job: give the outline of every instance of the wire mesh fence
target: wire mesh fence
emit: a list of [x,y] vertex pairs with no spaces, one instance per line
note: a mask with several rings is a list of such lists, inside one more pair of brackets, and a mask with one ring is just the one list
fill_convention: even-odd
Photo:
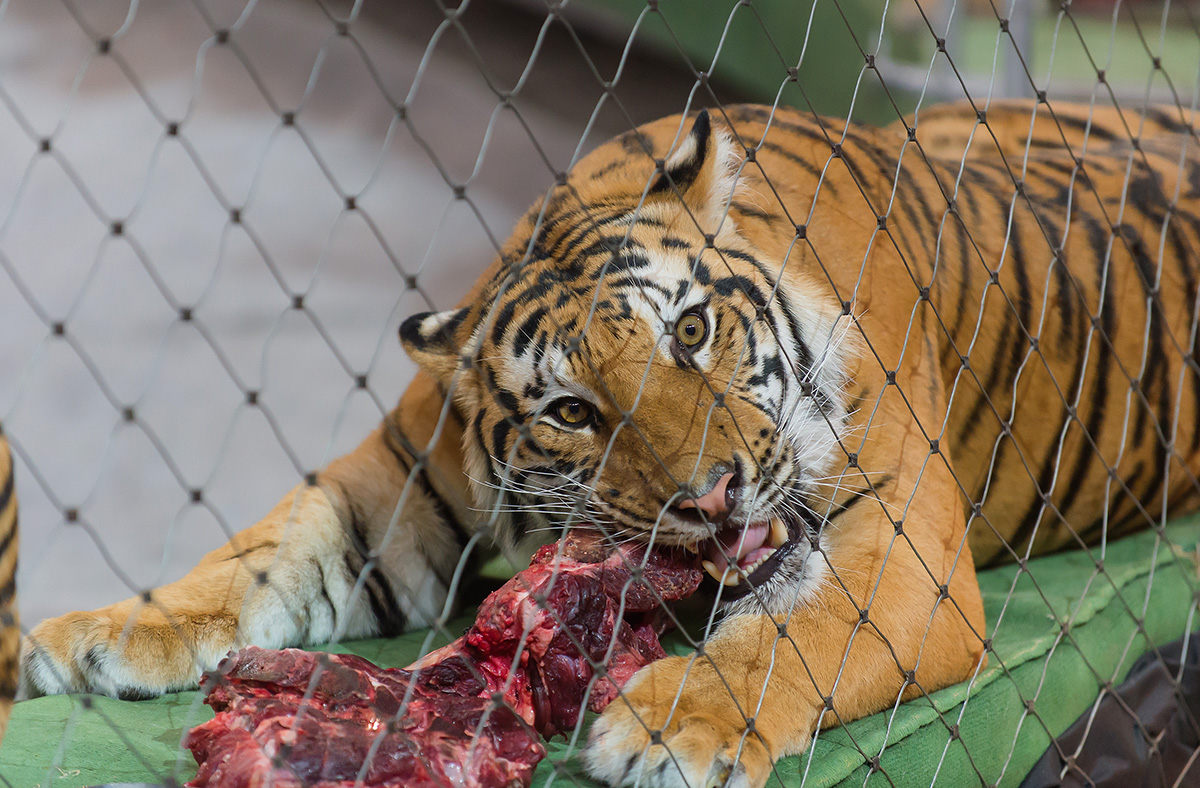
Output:
[[[0,779],[10,785],[91,785],[110,782],[261,784],[1021,785],[1103,783],[1099,753],[1161,768],[1163,785],[1197,782],[1193,641],[1198,576],[1196,523],[1198,453],[1196,103],[1200,94],[1200,31],[1193,7],[1168,3],[775,3],[759,0],[699,7],[665,2],[377,7],[360,3],[64,3],[0,3],[0,280],[0,424],[14,451],[23,512],[21,598],[27,691],[58,693],[18,703],[0,758]],[[353,659],[244,651],[205,686],[228,710],[214,722],[195,684],[230,648],[326,644],[410,671],[383,674]],[[430,746],[435,717],[456,733]],[[449,711],[449,689],[474,700]]]

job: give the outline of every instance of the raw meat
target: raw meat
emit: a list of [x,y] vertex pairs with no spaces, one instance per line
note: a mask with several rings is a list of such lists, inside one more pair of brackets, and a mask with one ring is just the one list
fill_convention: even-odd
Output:
[[574,729],[584,706],[600,712],[638,668],[666,655],[658,641],[662,620],[660,601],[680,600],[696,591],[702,576],[692,555],[628,545],[612,551],[590,532],[572,532],[560,542],[540,548],[526,569],[484,600],[475,623],[463,637],[405,669],[382,669],[358,657],[248,648],[229,656],[205,680],[206,702],[218,712],[214,719],[194,729],[185,740],[201,767],[190,785],[199,788],[348,788],[352,786],[490,788],[529,785],[536,765],[546,754],[539,738]]

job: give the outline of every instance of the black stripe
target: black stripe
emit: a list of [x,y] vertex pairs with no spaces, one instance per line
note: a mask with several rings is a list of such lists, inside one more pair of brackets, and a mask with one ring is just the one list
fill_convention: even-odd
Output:
[[1075,283],[1062,254],[1056,254],[1050,264],[1054,270],[1057,289],[1057,298],[1059,325],[1059,341],[1062,347],[1073,347],[1082,342],[1083,327],[1081,324],[1077,333],[1076,328],[1078,318],[1076,308],[1076,298]]
[[[582,276],[584,272],[581,260],[574,254],[577,248],[591,237],[592,233],[602,229],[618,220],[621,216],[613,213],[612,208],[587,205],[560,218],[556,221],[576,220],[568,230],[555,240],[550,248],[535,248],[531,263],[552,258],[556,265],[541,271],[533,284],[547,287]],[[518,300],[531,304],[528,291],[512,296]],[[580,222],[581,217],[587,220]]]
[[1148,107],[1145,111],[1145,115],[1159,125],[1169,133],[1180,134],[1192,134],[1192,129],[1179,119],[1169,114],[1159,107]]
[[[925,253],[924,258],[913,257],[914,269],[926,260],[929,266],[918,270],[931,272],[936,253],[936,233],[940,223],[929,200],[927,192],[907,168],[902,168],[900,172],[901,187],[910,198],[900,201],[903,207],[911,207],[914,195],[923,221],[913,224],[914,229],[922,228],[926,231],[917,233]],[[944,203],[944,198],[939,185],[937,197]],[[937,182],[936,175],[931,172],[930,176]]]
[[508,438],[514,431],[519,429],[518,425],[510,423],[510,419],[506,416],[498,419],[491,429],[491,446],[480,443],[491,456],[501,458],[506,457],[508,453]]
[[[772,270],[753,255],[745,253],[726,247],[716,247],[717,254],[723,258],[730,258],[750,264],[765,279],[767,283],[774,287],[775,281]],[[755,306],[766,306],[766,300],[760,293],[754,300]],[[753,292],[759,293],[758,287],[754,287]],[[697,268],[700,262],[697,257]],[[727,263],[724,267],[729,270]]]
[[1122,494],[1123,490],[1119,484],[1114,483],[1109,494],[1109,499],[1106,505],[1100,509],[1099,515],[1085,528],[1078,532],[1079,537],[1085,541],[1091,541],[1102,533],[1104,529],[1105,517],[1109,515],[1115,510],[1116,498]]
[[343,567],[348,577],[348,581],[352,584],[356,583],[365,565],[365,560],[363,556],[356,552],[347,551],[343,553]]
[[534,338],[540,326],[541,321],[548,313],[548,309],[544,307],[539,307],[522,321],[515,333],[513,344],[513,353],[516,358],[522,356]]
[[376,626],[374,634],[383,637],[390,637],[400,634],[403,630],[404,617],[398,608],[395,599],[390,596],[390,586],[376,567],[372,567],[363,579],[362,588],[365,593]]
[[626,289],[632,289],[638,292],[653,291],[667,299],[671,298],[671,290],[649,278],[636,275],[628,274],[606,282],[613,290]]
[[956,212],[959,234],[962,240],[961,263],[963,271],[959,307],[954,329],[954,339],[958,341],[958,332],[967,313],[967,296],[970,290],[968,286],[972,279],[971,273],[977,263],[986,268],[986,261],[982,260],[968,225],[967,217],[971,219],[971,225],[978,226],[983,223],[980,207],[976,199],[976,188],[985,189],[990,188],[986,180],[980,180],[973,177],[969,180],[964,180],[958,194],[961,201],[958,207],[959,212],[965,210],[965,218],[962,213]]
[[15,475],[14,470],[10,465],[9,471],[4,482],[4,486],[0,491],[0,511],[6,509],[11,501],[14,489],[14,479]]
[[0,538],[0,557],[8,552],[18,531],[18,525],[16,513],[14,510],[11,526]]
[[[1147,438],[1146,432],[1152,417],[1157,428],[1160,418],[1169,420],[1170,403],[1168,366],[1164,351],[1166,327],[1163,317],[1161,303],[1154,288],[1156,265],[1147,252],[1145,243],[1140,233],[1129,224],[1122,224],[1118,229],[1118,234],[1132,259],[1148,303],[1149,339],[1140,385],[1145,402],[1139,397],[1133,437],[1134,446],[1141,445]],[[1149,406],[1149,395],[1156,385],[1160,390],[1160,413],[1154,413]],[[1157,431],[1148,438],[1157,443]],[[1169,423],[1163,433],[1169,433]]]
[[960,282],[956,309],[954,315],[954,321],[950,330],[951,339],[956,343],[959,338],[959,333],[968,311],[968,296],[971,290],[972,276],[974,265],[973,250],[968,240],[969,236],[961,216],[956,211],[953,221],[959,248]]
[[[1006,451],[1010,444],[1015,443],[1014,437],[1010,434],[1000,434],[995,441],[994,458],[990,465],[987,475],[982,479],[978,488],[972,491],[970,501],[986,504],[983,498],[983,492],[993,490],[997,478],[1008,472],[1004,467]],[[1005,547],[1012,551],[1012,544],[1001,535],[1000,540],[1001,544],[997,547],[995,552],[987,556],[975,556],[976,567],[991,567],[1001,562],[1000,558],[1006,554]]]
[[362,586],[376,624],[375,634],[382,636],[395,636],[403,631],[406,619],[398,606],[390,584],[375,565],[363,576],[367,564],[360,557],[356,563],[354,553],[346,552],[342,558],[351,584],[357,584],[360,577],[362,577]]
[[879,492],[893,482],[895,477],[890,474],[886,474],[876,481],[871,483],[870,487],[863,490],[848,490],[851,494],[846,501],[831,508],[826,517],[827,520],[832,521],[848,512],[863,501],[880,501]]
[[803,379],[811,372],[814,362],[814,358],[800,331],[800,326],[793,319],[791,306],[783,289],[776,289],[776,300],[779,305],[779,310],[770,310],[781,313],[789,333],[795,344],[800,356],[797,360],[801,370],[794,370],[797,374],[797,380]]
[[314,559],[310,562],[316,567],[317,573],[320,579],[319,587],[322,598],[329,609],[333,625],[333,629],[336,633],[337,629],[338,616],[336,609],[328,592],[327,585],[327,581],[322,564]]
[[668,169],[659,176],[648,191],[648,195],[670,192],[672,185],[682,194],[687,191],[701,174],[709,154],[709,147],[711,135],[711,123],[707,110],[702,110],[697,116],[689,135],[695,146],[693,153],[677,165]]
[[[764,141],[759,147],[760,149],[781,157],[805,170],[809,175],[819,179],[821,175],[821,169],[817,167],[807,159],[789,150],[774,142]],[[836,187],[827,180],[822,186],[822,190],[828,190],[832,198],[837,196]],[[821,139],[821,143],[828,144],[825,140]]]
[[[1144,474],[1146,469],[1143,461],[1138,461],[1133,467],[1132,471],[1123,481],[1123,485],[1119,486],[1123,499],[1117,503],[1110,512],[1108,537],[1112,538],[1118,535],[1130,524],[1144,518],[1144,516],[1139,505],[1139,499],[1132,491],[1133,487],[1141,478]],[[1128,508],[1128,514],[1118,515],[1119,510]],[[1089,533],[1089,537],[1095,536]]]
[[14,600],[16,591],[16,585],[15,566],[14,571],[7,579],[3,586],[0,586],[0,607],[8,605]]
[[[1094,375],[1096,382],[1089,398],[1080,398],[1081,407],[1085,402],[1090,404],[1085,430],[1088,436],[1098,436],[1106,415],[1110,372],[1113,355],[1108,343],[1102,339],[1097,344],[1097,360]],[[1060,504],[1060,510],[1066,515],[1082,490],[1093,461],[1100,454],[1085,441],[1076,456],[1074,466],[1068,478],[1064,496]],[[1087,232],[1096,265],[1096,291],[1099,295],[1111,263],[1106,261],[1107,237],[1100,222],[1088,214],[1081,214],[1079,218]],[[1114,325],[1114,319],[1111,287],[1105,287],[1095,330],[1110,336]]]
[[[1186,213],[1172,212],[1168,221],[1165,210],[1153,217],[1158,221],[1167,221],[1166,230],[1170,248],[1174,254],[1174,262],[1183,279],[1186,310],[1185,314],[1189,327],[1195,313],[1197,294],[1197,283],[1192,264],[1195,256],[1190,249],[1183,229],[1179,226],[1181,222],[1191,228],[1194,240],[1200,237],[1200,219]],[[1189,453],[1195,452],[1200,446],[1200,431],[1195,425],[1191,431]],[[1193,385],[1193,414],[1200,414],[1200,386]],[[1194,346],[1189,350],[1185,349],[1183,353],[1191,355],[1195,359],[1196,348]],[[1185,366],[1189,366],[1186,357],[1181,360]],[[1184,395],[1181,389],[1180,396]]]
[[[1014,379],[1027,343],[1021,341],[1021,327],[1012,318],[1008,300],[1002,295],[997,295],[1001,300],[1001,331],[994,346],[994,358],[998,358],[1005,346],[1012,349],[1007,378],[1009,383]],[[1000,392],[1000,383],[1004,370],[1000,363],[992,363],[980,397],[975,400],[958,433],[958,445],[967,445],[978,429],[984,410],[988,405],[990,397]],[[1012,209],[995,193],[983,192],[984,196],[991,197],[992,207],[999,210],[1005,228]],[[1015,225],[1009,235],[1015,240],[1018,232]],[[987,304],[985,299],[981,311],[986,314]],[[1012,253],[1015,260],[1018,253],[1014,247]],[[1025,286],[1027,291],[1028,286],[1027,280]],[[1026,291],[1025,298],[1029,299]]]
[[[1064,227],[1056,221],[1057,214],[1068,206],[1072,206],[1077,214],[1079,198],[1074,192],[1071,177],[1076,174],[1075,184],[1086,184],[1086,176],[1081,170],[1077,172],[1074,164],[1066,166],[1064,172],[1057,172],[1052,162],[1039,161],[1028,169],[1025,181],[1025,197],[1042,231],[1042,237],[1049,245],[1052,256],[1049,266],[1057,287],[1057,299],[1059,326],[1058,341],[1064,347],[1072,347],[1083,338],[1075,339],[1075,327],[1077,319],[1074,281],[1064,256]],[[1033,193],[1033,185],[1040,181],[1054,191],[1049,196]]]
[[[1080,118],[1065,114],[1055,114],[1054,117],[1063,127],[1074,130],[1082,135],[1086,130],[1088,138],[1111,142],[1119,140],[1126,141],[1124,134],[1118,135],[1101,124],[1097,123],[1091,123],[1089,128],[1089,120],[1085,118]],[[1061,140],[1055,139],[1046,143],[1060,148],[1064,145]]]
[[[893,203],[893,211],[898,207],[907,220],[909,232],[889,232],[889,236],[912,274],[926,270],[919,266],[923,259],[932,263],[934,252],[930,235],[920,229],[937,227],[937,221],[925,196],[924,191],[908,169],[898,166],[898,161],[882,148],[865,138],[852,133],[847,136],[854,143],[852,152],[846,145],[841,148],[841,156],[851,175],[863,192],[869,195],[869,187],[875,184],[866,173],[875,172],[887,175],[896,174],[895,190],[905,195],[905,199],[897,200]],[[912,244],[914,232],[921,243],[925,254],[920,256]],[[864,156],[872,163],[867,168],[860,168],[857,163],[859,156]],[[883,207],[883,199],[879,205],[868,205],[875,212]]]
[[427,476],[426,469],[422,468],[420,472],[413,476],[414,482],[430,503],[440,521],[450,526],[460,550],[465,548],[472,534],[472,530],[467,527],[457,516],[453,507],[440,495]]
[[365,523],[355,503],[348,495],[344,485],[341,489],[350,518],[348,533],[353,548],[359,559],[356,563],[352,560],[350,551],[345,554],[344,562],[351,575],[351,582],[355,584],[370,561],[371,568],[363,579],[363,586],[377,626],[376,634],[383,636],[393,636],[403,631],[405,618],[399,608],[390,585],[370,556],[371,548]]
[[766,222],[772,222],[779,218],[776,214],[766,211],[754,205],[740,201],[733,201],[731,204],[731,210],[736,211],[748,217]]
[[[1144,291],[1149,301],[1152,341],[1147,356],[1154,361],[1153,372],[1158,385],[1157,428],[1151,450],[1160,460],[1146,494],[1153,496],[1166,477],[1169,454],[1166,450],[1159,450],[1163,439],[1173,432],[1173,415],[1170,365],[1166,356],[1165,347],[1170,341],[1166,310],[1154,282],[1157,267],[1146,252],[1144,243],[1139,236],[1132,246],[1139,272],[1142,276]],[[1161,176],[1152,170],[1142,173],[1129,184],[1130,203],[1146,214],[1158,227],[1167,221],[1168,206]],[[1166,234],[1184,273],[1185,283],[1185,298],[1188,304],[1190,318],[1193,303],[1191,274],[1186,265],[1186,249],[1177,227],[1167,223]]]
[[617,159],[603,166],[589,176],[589,180],[594,182],[602,179],[625,163],[621,159]]
[[339,485],[350,519],[347,532],[356,551],[365,559],[370,557],[371,548],[367,526],[357,506],[344,485]]
[[[415,454],[407,447],[408,442],[405,436],[388,419],[383,435],[383,441],[384,445],[400,467],[407,474],[411,474],[412,460],[404,453]],[[396,443],[402,444],[398,447]]]
[[377,566],[373,566],[364,585],[367,590],[372,610],[379,628],[378,635],[385,637],[393,637],[402,633],[407,621],[398,604],[395,593],[386,577]]
[[[1010,388],[1015,381],[1020,367],[1025,357],[1028,343],[1022,339],[1025,334],[1031,333],[1032,301],[1030,280],[1028,274],[1028,262],[1021,237],[1021,223],[1015,215],[1016,203],[1008,210],[1008,219],[1011,223],[1010,246],[1012,253],[1012,269],[1016,280],[1017,294],[1017,318],[1019,324],[1015,339],[1010,346],[1009,370],[1005,379],[1005,388]],[[1030,205],[1029,210],[1035,223],[1040,217]]]
[[[991,363],[987,377],[983,384],[979,395],[972,403],[967,415],[960,424],[957,439],[958,446],[967,446],[982,425],[982,419],[985,409],[990,410],[999,422],[1000,417],[992,400],[993,395],[1007,393],[998,391],[1002,369],[1000,363]],[[1004,319],[1000,328],[1001,330],[994,347],[994,352],[997,356],[1000,350],[1008,344],[1015,344],[1016,339],[1008,337],[1015,322],[1010,319]],[[1005,304],[1004,318],[1009,316]],[[987,305],[985,301],[983,311],[986,312]]]
[[[1047,499],[1045,495],[1053,483],[1060,455],[1068,439],[1070,415],[1064,407],[1063,417],[1059,420],[1058,428],[1050,435],[1060,437],[1051,439],[1043,457],[1041,469],[1035,482],[1036,488],[1030,505],[1010,541],[1011,546],[1020,553],[1021,548],[1033,535],[1047,507]],[[1076,351],[1076,362],[1067,396],[1072,396],[1080,384],[1084,373],[1083,354]],[[1078,492],[1078,488],[1067,490],[1072,501]],[[1067,516],[1067,503],[1058,509],[1063,517]],[[1090,451],[1090,447],[1085,446],[1080,450],[1086,453]]]

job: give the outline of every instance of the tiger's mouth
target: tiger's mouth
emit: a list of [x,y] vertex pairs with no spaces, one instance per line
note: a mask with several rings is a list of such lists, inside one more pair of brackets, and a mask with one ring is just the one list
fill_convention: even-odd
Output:
[[700,554],[702,567],[714,582],[722,586],[723,599],[737,599],[763,585],[779,568],[784,559],[795,549],[807,530],[806,524],[789,518],[774,517],[768,520],[726,527],[720,530],[711,538],[688,545],[688,549]]

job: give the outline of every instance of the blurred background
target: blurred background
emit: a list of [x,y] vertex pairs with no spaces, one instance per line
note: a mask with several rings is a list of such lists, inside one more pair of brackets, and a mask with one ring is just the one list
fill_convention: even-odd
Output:
[[353,447],[394,403],[413,372],[394,335],[404,315],[453,305],[490,260],[514,219],[584,152],[634,125],[691,107],[755,100],[884,124],[936,101],[1021,96],[1117,103],[1135,110],[1150,101],[1196,105],[1200,28],[1192,8],[1154,3],[899,0],[888,5],[868,0],[713,2],[641,0],[439,2],[8,0],[0,1],[0,424],[15,448],[22,510],[20,605],[25,628],[48,616],[109,603],[178,577],[202,555],[257,519],[308,472]]

